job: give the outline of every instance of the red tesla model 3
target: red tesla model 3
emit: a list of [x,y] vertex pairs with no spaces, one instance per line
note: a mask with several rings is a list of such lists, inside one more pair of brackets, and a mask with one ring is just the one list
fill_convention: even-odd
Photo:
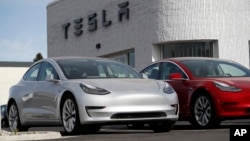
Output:
[[221,121],[229,119],[250,118],[250,70],[243,66],[233,61],[214,58],[186,57],[182,57],[178,58],[170,58],[155,62],[144,69],[141,72],[147,75],[151,79],[164,80],[171,84],[177,93],[179,98],[180,109],[180,120],[188,120],[192,124],[200,128],[208,128],[220,125]]

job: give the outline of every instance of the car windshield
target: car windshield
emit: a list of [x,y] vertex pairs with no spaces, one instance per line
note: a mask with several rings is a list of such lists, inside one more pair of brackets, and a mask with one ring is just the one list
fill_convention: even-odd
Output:
[[95,59],[97,60],[91,59],[74,59],[70,60],[61,60],[57,61],[67,79],[83,79],[108,78],[141,78],[140,74],[138,73],[128,66],[115,61],[107,60],[101,60]]
[[199,78],[210,77],[248,77],[250,76],[250,72],[249,69],[246,68],[239,64],[235,63],[231,61],[217,60],[182,60],[181,62],[191,71],[194,76]]

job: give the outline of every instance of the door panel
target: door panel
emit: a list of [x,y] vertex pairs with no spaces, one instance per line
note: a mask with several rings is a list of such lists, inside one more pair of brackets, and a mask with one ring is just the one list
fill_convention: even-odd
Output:
[[40,125],[43,123],[49,123],[59,119],[59,106],[58,97],[60,96],[61,84],[60,82],[53,82],[45,81],[46,76],[53,74],[54,78],[59,80],[58,74],[57,73],[53,66],[48,62],[44,61],[29,71],[25,74],[22,88],[23,94],[21,99],[22,103],[22,114],[24,118],[26,123],[31,124],[36,124]]
[[24,80],[21,81],[20,85],[17,85],[16,88],[18,96],[20,95],[21,96],[17,99],[20,99],[20,101],[17,101],[18,103],[20,117],[21,121],[25,124],[27,122],[35,120],[34,115],[35,114],[37,110],[36,103],[34,100],[34,93],[37,86],[38,79],[39,75],[40,68],[42,63],[38,63],[30,68],[26,73],[23,78]]
[[43,62],[39,75],[39,78],[37,84],[36,89],[34,93],[34,101],[36,104],[35,106],[37,110],[36,115],[34,115],[36,120],[41,121],[51,121],[59,119],[59,103],[58,98],[60,95],[61,83],[59,82],[53,82],[47,81],[45,80],[47,76],[52,75],[53,75],[54,79],[60,80],[59,79],[58,74],[55,69],[53,65],[48,62]]
[[40,81],[39,83],[39,87],[36,88],[36,92],[34,94],[34,101],[36,104],[36,106],[35,106],[37,110],[36,113],[35,118],[40,121],[46,121],[55,120],[59,119],[59,100],[61,85],[60,87],[60,82],[57,83],[53,82]]

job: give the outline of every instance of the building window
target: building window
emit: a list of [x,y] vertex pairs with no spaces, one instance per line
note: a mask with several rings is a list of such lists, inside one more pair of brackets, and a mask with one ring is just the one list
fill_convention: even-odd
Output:
[[126,54],[122,54],[124,55],[115,56],[113,59],[116,61],[118,61],[125,64],[128,64],[127,61],[128,60]]
[[132,66],[130,67],[135,67],[135,55],[134,50],[133,52],[129,52],[128,55],[128,65]]
[[102,57],[109,58],[114,59],[112,60],[118,61],[131,66],[131,67],[135,67],[135,55],[134,50],[128,50],[130,51],[125,51],[117,53],[116,53],[109,55],[102,56]]
[[203,42],[180,42],[161,44],[160,46],[163,54],[163,58],[180,57],[213,57],[213,55],[214,49],[213,51],[214,46],[214,42],[212,41],[207,41]]

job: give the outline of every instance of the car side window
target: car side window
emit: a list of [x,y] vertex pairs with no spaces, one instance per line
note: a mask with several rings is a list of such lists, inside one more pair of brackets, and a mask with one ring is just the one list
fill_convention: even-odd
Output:
[[39,79],[39,81],[45,81],[46,77],[49,75],[53,75],[54,79],[58,79],[57,80],[59,79],[58,74],[53,66],[53,65],[48,62],[43,62],[43,64],[41,68]]
[[41,63],[39,63],[35,65],[30,68],[26,73],[23,78],[25,81],[37,81],[38,79],[39,70],[41,65]]
[[183,79],[184,78],[187,78],[184,72],[176,65],[172,63],[168,62],[164,62],[163,64],[162,62],[161,71],[162,69],[160,77],[161,80],[168,80],[170,75],[174,73],[178,73],[182,74]]
[[148,67],[141,72],[145,74],[149,77],[147,78],[154,79],[158,79],[160,64],[161,63],[158,63],[154,64]]

